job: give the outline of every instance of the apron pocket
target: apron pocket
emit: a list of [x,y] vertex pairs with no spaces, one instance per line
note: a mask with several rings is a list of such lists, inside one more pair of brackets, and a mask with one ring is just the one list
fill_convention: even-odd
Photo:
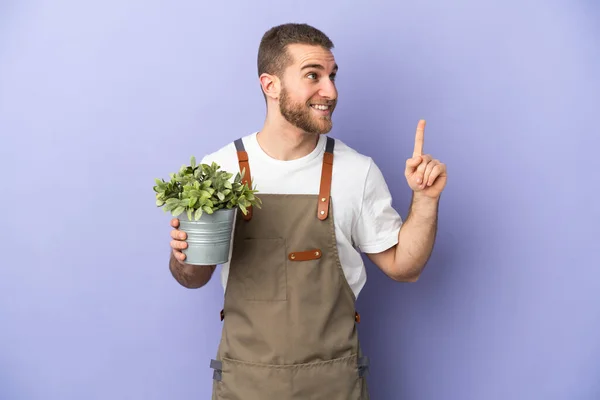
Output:
[[284,400],[291,399],[290,394],[290,384],[291,380],[290,369],[285,367],[250,363],[223,358],[221,362],[221,369],[219,379],[215,381],[215,388],[214,392],[216,396],[215,400]]
[[215,400],[302,400],[306,399],[317,400],[368,400],[365,383],[357,363],[356,355],[327,361],[295,365],[271,365],[252,363],[224,358],[219,365],[221,369],[215,382]]
[[287,301],[287,280],[286,265],[285,242],[283,238],[247,238],[235,243],[229,270],[229,289],[245,300],[266,301]]
[[292,399],[331,400],[365,400],[363,390],[363,383],[364,379],[360,375],[356,356],[349,356],[328,361],[304,364],[294,367],[292,371]]

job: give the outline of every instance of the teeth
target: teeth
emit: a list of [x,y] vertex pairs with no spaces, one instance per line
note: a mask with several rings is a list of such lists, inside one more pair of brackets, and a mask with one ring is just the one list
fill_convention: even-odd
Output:
[[313,108],[324,111],[329,109],[329,106],[325,105],[312,105]]

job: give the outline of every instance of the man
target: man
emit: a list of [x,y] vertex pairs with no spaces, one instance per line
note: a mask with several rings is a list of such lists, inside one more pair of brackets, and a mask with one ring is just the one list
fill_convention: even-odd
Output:
[[[210,361],[214,372],[213,399],[273,400],[300,399],[348,400],[369,398],[365,377],[367,362],[361,351],[356,329],[359,318],[354,302],[367,279],[360,252],[364,252],[383,272],[396,281],[413,282],[417,280],[431,253],[436,232],[438,202],[446,181],[445,165],[423,153],[424,120],[418,123],[413,154],[405,163],[405,176],[414,194],[408,216],[404,223],[391,205],[391,196],[380,170],[371,159],[358,153],[340,141],[328,137],[337,100],[335,77],[338,68],[331,50],[334,44],[320,31],[305,24],[287,24],[270,29],[263,37],[258,51],[258,74],[267,105],[267,116],[262,130],[244,137],[205,157],[203,163],[215,162],[228,171],[246,169],[262,200],[262,206],[245,216],[239,213],[235,223],[230,262],[222,266],[221,282],[225,290],[222,337],[216,359]],[[209,281],[215,267],[187,265],[182,250],[186,248],[185,234],[177,229],[179,222],[173,219],[170,268],[177,282],[188,288],[200,288]]]

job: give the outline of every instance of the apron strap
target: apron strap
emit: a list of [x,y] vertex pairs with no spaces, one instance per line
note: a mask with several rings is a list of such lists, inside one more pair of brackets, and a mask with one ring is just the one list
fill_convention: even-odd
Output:
[[[332,137],[327,137],[326,148],[323,158],[318,205],[318,217],[321,221],[327,219],[329,213],[333,163],[333,156],[335,141]],[[251,189],[251,174],[248,156],[241,138],[235,140],[235,144],[238,160],[240,172],[245,170],[244,176],[242,182],[247,184]],[[252,216],[252,206],[249,206],[246,215],[244,215],[244,220],[250,220]]]
[[217,381],[221,381],[222,377],[222,362],[217,360],[211,359],[210,364],[210,368],[214,369],[213,378],[213,379]]
[[318,217],[321,221],[327,219],[329,211],[332,176],[333,160],[333,153],[335,141],[332,137],[327,137],[326,149],[323,158],[322,170],[319,195],[318,208]]
[[[244,175],[242,179],[242,183],[246,183],[249,188],[252,189],[251,182],[252,182],[250,168],[248,160],[248,156],[241,138],[234,141],[236,149],[239,165],[240,173],[245,170]],[[247,213],[243,216],[246,221],[250,220],[252,216],[252,206],[247,207]]]

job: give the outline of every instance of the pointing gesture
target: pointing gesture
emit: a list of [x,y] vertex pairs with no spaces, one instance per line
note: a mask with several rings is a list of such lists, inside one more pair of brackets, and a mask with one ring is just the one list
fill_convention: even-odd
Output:
[[418,157],[423,155],[424,137],[424,131],[426,123],[424,120],[420,120],[418,124],[415,137],[415,141],[413,154],[413,158]]
[[446,184],[446,166],[438,160],[423,152],[424,144],[424,132],[426,124],[424,120],[420,120],[417,126],[413,154],[406,162],[405,175],[410,188],[417,194],[423,195],[430,198],[439,198]]

